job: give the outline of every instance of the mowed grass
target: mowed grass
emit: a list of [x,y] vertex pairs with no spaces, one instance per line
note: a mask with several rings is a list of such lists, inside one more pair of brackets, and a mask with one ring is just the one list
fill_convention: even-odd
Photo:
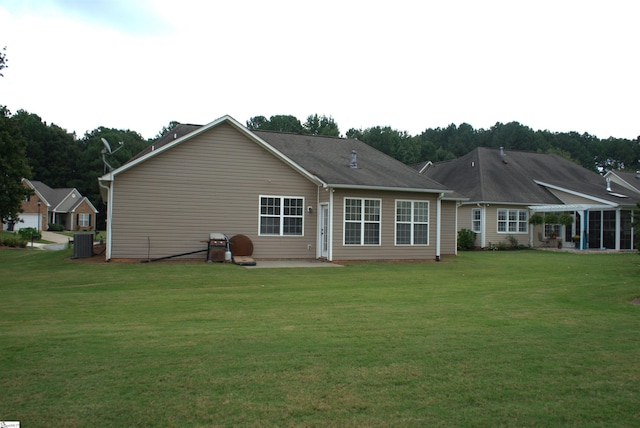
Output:
[[95,264],[64,260],[71,252],[0,250],[0,420],[18,420],[26,427],[61,425],[66,427],[237,426],[462,426],[485,427],[508,426],[640,426],[640,307],[629,303],[640,295],[640,257],[635,254],[564,254],[540,251],[463,253],[440,263],[408,264],[365,263],[336,268],[298,269],[249,269],[227,264]]

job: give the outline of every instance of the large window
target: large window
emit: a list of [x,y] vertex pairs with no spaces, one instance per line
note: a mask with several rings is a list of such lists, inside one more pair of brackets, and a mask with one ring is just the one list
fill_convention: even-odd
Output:
[[509,209],[498,209],[498,220],[497,229],[498,233],[528,233],[528,214],[527,210]]
[[472,209],[472,221],[471,230],[476,233],[481,233],[481,209],[479,208],[476,208]]
[[259,235],[289,236],[303,236],[304,205],[304,198],[298,197],[264,196],[260,196],[260,216]]
[[396,245],[428,245],[429,211],[429,203],[426,201],[418,201],[396,200],[396,236],[395,240]]
[[345,198],[344,203],[344,245],[380,245],[381,202],[379,199],[363,199]]
[[80,227],[90,227],[90,221],[91,215],[87,213],[80,213],[77,220],[79,228]]

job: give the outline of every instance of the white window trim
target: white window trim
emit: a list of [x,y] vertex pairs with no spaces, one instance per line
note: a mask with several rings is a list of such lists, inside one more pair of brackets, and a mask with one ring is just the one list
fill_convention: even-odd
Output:
[[[88,213],[79,213],[78,220],[78,227],[90,227],[90,214]],[[85,218],[87,225],[83,224],[83,218]]]
[[[415,246],[428,247],[430,244],[430,201],[426,200],[416,200],[396,199],[394,205],[394,215],[395,219],[394,228],[394,242],[395,246],[404,246],[402,247]],[[397,226],[399,223],[403,224],[411,224],[410,239],[411,243],[407,244],[400,244],[396,241],[398,240],[397,233]],[[411,219],[408,223],[407,221],[399,222],[398,219],[397,210],[399,202],[407,202],[411,203]],[[427,243],[425,244],[420,243],[418,244],[414,243],[414,224],[427,224]],[[414,205],[416,202],[423,203],[427,204],[427,222],[415,222],[414,217],[415,212],[414,209]]]
[[[382,199],[378,198],[347,197],[346,197],[343,198],[343,232],[342,245],[350,247],[365,246],[375,247],[376,246],[381,246],[382,224]],[[359,221],[361,225],[360,232],[360,244],[345,244],[346,234],[346,227],[347,223],[358,223],[355,221],[346,221],[346,206],[347,200],[361,200],[361,217]],[[378,230],[378,244],[364,244],[365,228],[365,223],[376,223],[379,225]],[[378,221],[365,221],[365,201],[377,201],[379,204],[380,213]]]
[[[524,209],[510,208],[499,208],[496,212],[496,232],[499,234],[529,234],[528,218],[529,220],[528,211]],[[510,224],[509,215],[509,211],[516,211],[516,218],[517,216],[516,225],[516,231],[509,231],[509,222]],[[499,226],[501,222],[500,219],[500,211],[506,211],[507,216],[506,219],[506,231],[500,231]],[[526,214],[526,219],[524,222],[520,220],[520,212],[524,211]],[[525,223],[525,230],[520,232],[519,228],[520,223]]]
[[[259,195],[258,204],[258,236],[285,237],[303,237],[305,232],[305,224],[305,213],[304,209],[305,205],[305,198],[302,196],[291,196],[269,195]],[[266,233],[262,233],[261,228],[261,220],[263,216],[261,211],[262,203],[262,198],[272,198],[280,200],[279,229],[279,234]],[[302,200],[302,216],[284,216],[284,199],[298,199]],[[299,235],[294,235],[284,234],[284,218],[302,218],[302,233]],[[269,215],[264,215],[264,217],[276,217]]]
[[[480,208],[473,208],[472,210],[471,223],[471,230],[476,233],[481,233],[482,227],[482,209]],[[480,215],[478,220],[475,219],[475,214],[477,211]],[[474,227],[475,222],[478,222],[478,226],[477,231]]]

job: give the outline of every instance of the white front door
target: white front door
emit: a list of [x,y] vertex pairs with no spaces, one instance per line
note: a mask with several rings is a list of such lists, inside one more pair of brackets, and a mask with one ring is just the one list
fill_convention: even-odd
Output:
[[320,234],[319,238],[320,246],[320,256],[324,258],[328,258],[329,230],[329,208],[328,204],[320,204],[320,228],[319,232]]

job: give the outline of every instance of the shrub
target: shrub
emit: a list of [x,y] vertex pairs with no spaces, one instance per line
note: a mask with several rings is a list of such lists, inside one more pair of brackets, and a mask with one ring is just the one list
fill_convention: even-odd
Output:
[[14,237],[6,237],[2,239],[0,243],[3,245],[10,247],[14,247],[25,248],[27,244],[27,241],[20,237],[16,236]]
[[40,233],[34,228],[21,228],[18,233],[22,239],[29,241],[32,239],[32,235],[36,237],[33,239],[39,240],[41,237]]
[[49,224],[48,230],[51,231],[57,232],[62,231],[64,231],[64,227],[62,225],[53,223],[51,224]]
[[468,229],[462,229],[458,231],[458,242],[457,246],[459,250],[466,251],[471,250],[474,248],[476,236],[476,233]]

